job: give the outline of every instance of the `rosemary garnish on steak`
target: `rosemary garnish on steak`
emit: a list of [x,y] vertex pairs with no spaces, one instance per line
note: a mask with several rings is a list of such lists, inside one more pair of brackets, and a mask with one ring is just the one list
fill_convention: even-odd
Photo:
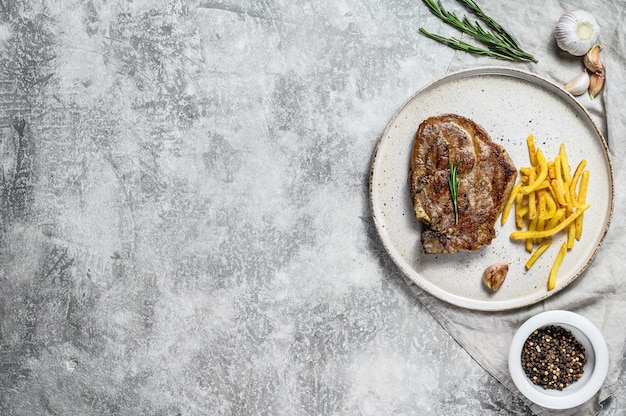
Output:
[[448,181],[450,191],[452,199],[455,216],[455,225],[458,224],[458,190],[460,181],[457,176],[457,172],[459,164],[460,163],[454,164],[449,159],[449,167],[450,171]]

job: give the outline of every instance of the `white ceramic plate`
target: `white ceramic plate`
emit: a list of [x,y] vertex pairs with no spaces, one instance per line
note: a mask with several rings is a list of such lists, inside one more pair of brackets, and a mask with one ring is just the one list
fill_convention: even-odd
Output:
[[[577,278],[593,259],[606,233],[613,210],[613,183],[610,159],[604,138],[585,109],[568,93],[558,86],[536,75],[513,69],[496,67],[467,70],[444,77],[414,94],[397,112],[387,126],[377,146],[373,159],[370,178],[370,198],[372,213],[378,232],[387,251],[401,271],[424,290],[445,301],[463,307],[478,310],[506,310],[533,304],[557,293]],[[572,170],[584,158],[591,173],[587,197],[592,206],[585,212],[583,236],[567,254],[560,268],[555,289],[547,291],[548,272],[565,235],[555,237],[554,242],[529,271],[523,267],[529,256],[522,243],[510,240],[509,235],[515,228],[514,220],[509,220],[505,226],[496,223],[497,238],[477,252],[434,255],[423,254],[420,237],[422,225],[415,219],[407,183],[412,145],[419,124],[428,117],[445,113],[454,113],[471,118],[485,129],[494,141],[504,146],[518,168],[529,165],[526,137],[532,133],[547,159],[555,159],[561,143],[565,144]],[[503,261],[510,262],[510,268],[504,285],[495,293],[487,290],[482,282],[483,271],[488,265]]]

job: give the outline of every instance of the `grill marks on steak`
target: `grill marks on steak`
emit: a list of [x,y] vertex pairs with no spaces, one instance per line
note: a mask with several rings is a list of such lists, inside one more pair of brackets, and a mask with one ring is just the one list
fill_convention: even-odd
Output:
[[[493,142],[484,129],[468,118],[452,114],[447,114],[426,119],[421,123],[415,137],[411,158],[409,178],[409,185],[416,218],[424,223],[426,227],[422,232],[422,245],[426,253],[451,253],[461,251],[474,251],[491,242],[495,235],[495,223],[513,187],[517,174],[516,167],[503,147]],[[458,192],[458,222],[456,225],[453,205],[448,183],[449,175],[449,160],[458,165],[457,176],[460,180]]]

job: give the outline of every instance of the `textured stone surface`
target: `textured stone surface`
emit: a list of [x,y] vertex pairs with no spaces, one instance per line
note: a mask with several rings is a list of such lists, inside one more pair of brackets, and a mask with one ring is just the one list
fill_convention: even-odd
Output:
[[[330,415],[474,415],[531,414],[524,404],[478,366],[416,301],[381,246],[368,211],[368,167],[378,136],[397,107],[415,90],[445,73],[454,53],[429,42],[418,34],[419,21],[440,29],[440,24],[413,0],[319,2],[265,1],[24,1],[0,0],[0,415],[245,415],[249,414]],[[603,413],[616,415],[625,404],[619,393]]]

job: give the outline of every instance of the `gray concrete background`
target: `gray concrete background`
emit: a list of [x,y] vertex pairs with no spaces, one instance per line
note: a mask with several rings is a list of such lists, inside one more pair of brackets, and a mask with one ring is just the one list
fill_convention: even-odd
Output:
[[[0,12],[0,414],[5,415],[488,415],[531,414],[524,404],[476,364],[418,303],[385,253],[375,231],[368,208],[368,168],[377,139],[392,114],[413,91],[445,73],[454,53],[420,37],[417,23],[426,17],[434,30],[439,24],[416,0],[373,1],[143,1],[105,0],[24,2],[2,0]],[[619,391],[601,414],[622,414],[626,381],[622,376]]]

